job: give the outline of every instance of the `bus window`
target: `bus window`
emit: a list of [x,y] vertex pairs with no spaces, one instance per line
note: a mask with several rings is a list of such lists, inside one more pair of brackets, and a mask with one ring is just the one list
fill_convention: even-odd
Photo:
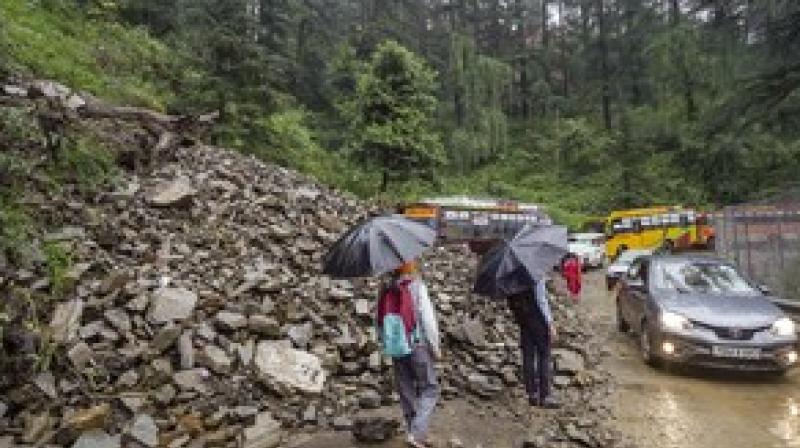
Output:
[[662,225],[661,216],[659,215],[654,215],[651,219],[652,226],[655,227],[659,227]]
[[632,228],[633,232],[641,232],[642,230],[642,221],[639,219],[634,219],[632,223]]

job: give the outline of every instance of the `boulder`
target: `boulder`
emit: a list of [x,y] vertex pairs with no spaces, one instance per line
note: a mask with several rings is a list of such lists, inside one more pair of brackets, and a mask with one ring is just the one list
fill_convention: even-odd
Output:
[[75,299],[70,301],[61,303],[57,305],[50,324],[53,340],[60,343],[69,343],[77,339],[77,335],[79,328],[84,306],[84,301],[80,299]]
[[151,299],[150,312],[150,319],[156,323],[163,323],[187,319],[191,316],[195,308],[197,301],[197,294],[191,291],[180,288],[162,288],[155,291]]
[[269,384],[273,383],[303,392],[317,394],[321,392],[326,380],[327,373],[322,367],[319,357],[304,351],[293,349],[288,341],[262,341],[257,345],[254,362],[258,373],[262,379]]
[[214,345],[206,345],[197,356],[198,365],[206,367],[217,373],[223,374],[231,372],[232,360],[223,349]]
[[134,440],[150,448],[155,448],[158,444],[158,428],[150,415],[146,414],[140,414],[135,416],[132,424],[128,432],[129,436]]
[[121,448],[121,437],[119,434],[112,436],[104,431],[97,429],[82,433],[72,446],[72,448]]
[[552,353],[557,373],[564,373],[573,375],[584,370],[584,359],[582,354],[568,349],[554,349]]
[[216,315],[215,320],[218,328],[223,330],[234,331],[246,327],[248,323],[247,317],[239,313],[235,313],[226,311],[221,311]]
[[197,194],[197,190],[185,179],[177,179],[172,181],[163,183],[152,192],[148,198],[148,202],[155,207],[186,207],[191,205],[193,197]]
[[257,415],[253,426],[244,429],[242,448],[275,448],[280,445],[282,438],[281,426],[279,422],[275,420],[270,412],[266,412]]
[[281,327],[278,321],[274,318],[262,315],[251,315],[248,319],[248,326],[249,330],[255,333],[263,335],[263,336],[275,339],[280,337],[281,333]]
[[352,429],[352,434],[357,441],[364,443],[379,443],[384,442],[394,437],[397,433],[401,425],[399,421],[393,418],[379,417],[359,417],[353,422]]

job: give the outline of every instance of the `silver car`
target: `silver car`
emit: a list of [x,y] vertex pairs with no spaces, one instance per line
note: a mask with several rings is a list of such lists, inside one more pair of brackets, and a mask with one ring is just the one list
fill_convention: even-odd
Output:
[[642,357],[648,364],[656,364],[662,361],[703,366],[765,371],[785,372],[798,362],[796,324],[768,299],[768,292],[752,285],[730,264],[720,259],[694,256],[663,256],[638,257],[621,281],[617,297],[617,318],[619,331],[631,331],[638,335]]

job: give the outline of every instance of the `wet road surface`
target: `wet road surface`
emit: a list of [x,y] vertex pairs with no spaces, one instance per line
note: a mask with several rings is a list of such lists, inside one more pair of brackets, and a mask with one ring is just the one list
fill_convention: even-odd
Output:
[[590,309],[597,330],[607,335],[610,354],[604,365],[617,378],[618,384],[614,407],[619,430],[629,435],[643,448],[693,448],[744,447],[767,448],[800,447],[800,371],[790,372],[787,376],[778,378],[768,376],[704,370],[658,370],[646,366],[639,357],[635,339],[629,335],[616,333],[614,299],[612,294],[606,291],[602,270],[586,275],[582,305]]

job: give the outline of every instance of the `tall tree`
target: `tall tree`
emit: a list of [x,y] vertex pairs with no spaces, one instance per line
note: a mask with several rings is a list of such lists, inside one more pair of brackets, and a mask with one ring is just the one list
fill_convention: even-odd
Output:
[[435,113],[439,103],[435,96],[436,74],[423,60],[396,42],[388,41],[379,45],[373,53],[368,68],[358,79],[356,103],[353,109],[354,139],[351,144],[356,156],[382,173],[381,191],[386,191],[391,180],[406,180],[430,174],[433,169],[445,160],[440,136],[433,127]]

